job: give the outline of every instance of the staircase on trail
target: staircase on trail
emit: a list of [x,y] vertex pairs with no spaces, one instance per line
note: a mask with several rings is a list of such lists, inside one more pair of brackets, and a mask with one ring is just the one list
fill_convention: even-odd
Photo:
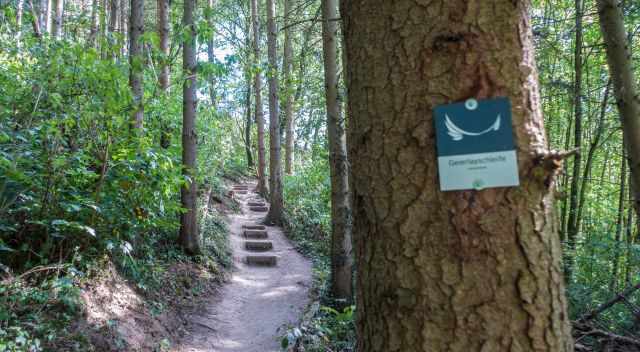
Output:
[[[254,266],[259,266],[272,267],[277,265],[278,257],[272,254],[267,254],[274,250],[273,242],[269,240],[269,234],[266,226],[258,224],[243,224],[244,248],[245,250],[254,254],[244,256],[244,261],[247,265]],[[259,196],[254,192],[249,191],[248,185],[235,185],[233,188],[233,194],[246,196],[238,199],[248,206],[249,212],[262,213],[266,213],[269,209],[267,204],[259,198]]]

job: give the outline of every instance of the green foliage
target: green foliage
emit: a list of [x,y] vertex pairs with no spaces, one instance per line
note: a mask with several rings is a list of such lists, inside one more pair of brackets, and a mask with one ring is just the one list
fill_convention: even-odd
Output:
[[299,327],[290,329],[281,341],[281,347],[285,349],[291,346],[303,347],[305,351],[315,352],[334,351],[342,351],[344,352],[355,351],[356,338],[354,322],[355,306],[346,307],[343,311],[338,311],[330,307],[323,306],[311,321]]

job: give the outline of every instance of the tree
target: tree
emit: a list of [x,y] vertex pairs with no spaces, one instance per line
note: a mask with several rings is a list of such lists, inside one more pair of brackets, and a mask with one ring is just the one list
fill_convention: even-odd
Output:
[[179,242],[188,254],[200,254],[200,239],[197,221],[197,182],[196,178],[197,172],[197,137],[195,124],[197,107],[197,64],[196,41],[196,28],[194,16],[196,9],[196,0],[184,0],[183,27],[186,31],[183,46],[183,68],[185,79],[183,85],[183,112],[182,151],[183,173],[187,181],[181,189],[181,200],[182,206],[186,211],[181,214],[181,222]]
[[278,94],[279,86],[278,81],[277,58],[277,28],[275,18],[275,0],[267,0],[268,59],[269,63],[268,81],[269,89],[269,128],[270,134],[269,193],[270,207],[265,222],[278,225],[282,223],[283,202],[282,165],[281,154],[281,144]]
[[56,40],[60,40],[62,38],[63,28],[64,4],[64,0],[53,0],[54,8],[54,14],[52,22],[52,30],[53,36]]
[[[215,64],[214,45],[214,36],[211,34],[207,41],[207,52],[208,60],[210,64]],[[211,103],[212,105],[216,105],[216,101],[215,76],[214,74],[210,74],[208,79],[209,81],[209,91]],[[214,25],[213,16],[213,10],[215,6],[214,0],[208,0],[208,7],[206,13],[206,17],[207,23],[212,29]]]
[[345,125],[344,120],[340,113],[338,69],[338,57],[337,42],[338,38],[337,11],[337,2],[333,0],[322,0],[322,31],[323,43],[327,122],[331,187],[332,242],[331,249],[331,283],[332,297],[349,305],[352,300],[352,252],[351,237],[352,225],[348,173],[348,167]]
[[625,28],[622,10],[617,0],[597,0],[599,20],[606,48],[607,60],[613,84],[618,110],[620,114],[631,176],[631,192],[633,192],[633,200],[636,213],[640,218],[640,98],[632,66],[630,45]]
[[262,100],[262,79],[259,67],[261,55],[260,54],[260,28],[258,6],[258,0],[251,0],[251,14],[253,31],[254,69],[254,83],[255,105],[255,118],[257,127],[258,157],[258,182],[257,189],[260,194],[267,195],[266,176],[265,143],[264,136],[264,114]]
[[581,167],[582,161],[580,148],[582,147],[582,121],[583,117],[582,98],[582,70],[583,62],[582,58],[583,40],[583,28],[582,24],[583,16],[583,4],[582,0],[575,0],[575,38],[574,69],[575,73],[573,97],[574,109],[574,148],[579,151],[575,156],[573,162],[573,169],[572,173],[569,210],[567,228],[567,246],[568,250],[567,257],[565,264],[565,276],[571,281],[574,252],[576,248],[576,240],[579,230],[578,226],[579,222],[577,215],[579,206],[580,182]]
[[169,34],[170,30],[169,23],[169,0],[157,0],[157,30],[159,38],[159,49],[162,56],[159,63],[159,82],[160,88],[165,94],[169,86],[170,80],[170,68],[168,63],[169,57]]
[[144,33],[144,0],[131,0],[130,11],[130,26],[129,59],[130,67],[129,82],[133,95],[134,111],[132,115],[132,127],[137,130],[142,130],[143,126],[143,117],[144,113],[143,100],[144,91],[143,82],[143,68],[144,62],[142,37]]
[[294,117],[293,110],[294,98],[292,90],[292,82],[293,51],[291,27],[292,21],[292,0],[285,0],[284,13],[285,20],[284,27],[284,47],[283,68],[284,82],[285,86],[284,97],[285,100],[284,105],[285,133],[286,137],[285,142],[285,170],[286,174],[292,174],[293,151],[294,139],[293,121]]
[[[567,352],[572,350],[561,263],[561,245],[557,236],[553,202],[554,182],[559,156],[549,152],[543,126],[527,1],[479,2],[472,4],[464,0],[442,0],[419,4],[409,0],[393,1],[375,0],[363,2],[344,1],[342,11],[346,45],[349,118],[349,159],[352,165],[354,210],[354,242],[357,265],[357,309],[358,351],[530,351]],[[441,192],[438,185],[434,127],[432,111],[436,106],[473,97],[479,99],[504,95],[512,101],[513,127],[518,146],[520,187],[474,191]]]

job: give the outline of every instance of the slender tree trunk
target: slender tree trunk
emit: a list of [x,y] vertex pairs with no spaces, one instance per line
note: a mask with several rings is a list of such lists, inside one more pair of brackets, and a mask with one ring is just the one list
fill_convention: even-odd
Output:
[[38,5],[39,9],[38,18],[38,25],[41,30],[45,30],[46,32],[46,14],[48,5],[48,1],[46,0],[40,0]]
[[[341,13],[344,24],[347,63],[349,152],[354,188],[354,243],[358,271],[356,288],[358,352],[414,351],[419,352],[515,351],[528,352],[573,352],[564,290],[561,251],[554,211],[555,176],[559,158],[549,151],[543,126],[528,1],[472,2],[465,0],[435,0],[421,3],[411,0],[370,0],[366,1],[344,1]],[[439,187],[433,109],[442,104],[500,96],[509,97],[512,107],[513,132],[518,146],[517,155],[521,183],[519,187],[447,192],[441,192]]]
[[[625,286],[631,286],[632,282],[633,265],[635,261],[632,257],[631,248],[633,241],[634,226],[633,228],[634,214],[635,210],[633,206],[629,206],[627,210],[626,224],[625,228],[626,228],[626,244],[625,277]],[[629,204],[633,204],[633,191],[631,188],[628,196]],[[631,177],[629,174],[629,183],[631,186]]]
[[[128,5],[129,1],[125,0],[121,0],[120,13],[120,29],[124,43],[128,43],[128,18],[127,14],[129,13],[127,4]],[[127,54],[127,45],[122,45],[121,51],[120,55],[123,57]]]
[[346,304],[351,304],[353,295],[352,288],[352,250],[351,239],[352,225],[349,187],[346,139],[344,120],[340,113],[338,69],[338,55],[337,51],[338,29],[337,0],[322,0],[322,7],[323,11],[322,28],[327,118],[327,125],[331,182],[332,243],[331,248],[331,291],[334,298]]
[[169,51],[169,36],[170,32],[169,21],[169,0],[157,0],[157,30],[159,38],[159,51],[162,56],[159,62],[159,85],[162,92],[166,92],[169,86],[170,80],[170,68],[168,63]]
[[580,186],[580,193],[578,201],[578,207],[576,219],[576,228],[579,233],[581,228],[582,215],[584,207],[586,192],[589,187],[589,182],[593,160],[596,151],[599,147],[602,136],[605,130],[605,121],[608,104],[610,88],[610,80],[606,86],[600,109],[600,113],[597,127],[595,135],[590,145],[587,156]]
[[266,182],[265,138],[264,135],[264,115],[261,91],[262,91],[262,77],[259,68],[261,58],[260,51],[260,29],[258,5],[258,0],[251,0],[251,12],[253,32],[254,67],[255,74],[254,79],[255,109],[255,116],[257,127],[258,149],[258,184],[257,188],[258,192],[264,196],[268,194]]
[[[134,111],[132,115],[132,127],[137,130],[142,130],[143,126],[143,116],[144,112],[143,103],[143,69],[144,63],[143,50],[143,46],[141,38],[144,33],[144,0],[131,0],[130,11],[130,27],[129,31],[130,35],[129,54],[130,71],[129,78],[129,83],[132,90],[133,96]],[[193,0],[186,0],[188,2]]]
[[609,292],[617,292],[618,279],[620,255],[620,248],[625,219],[624,214],[625,214],[626,192],[626,182],[628,177],[627,172],[627,161],[624,156],[621,161],[619,196],[618,211],[616,223],[616,228],[614,240],[614,248],[613,265],[609,287]]
[[64,4],[64,0],[53,0],[55,13],[53,19],[52,23],[52,27],[53,37],[57,40],[62,39],[63,28]]
[[47,5],[45,15],[45,31],[48,33],[52,33],[52,16],[53,0],[45,0],[47,1]]
[[267,6],[268,51],[269,67],[268,81],[269,89],[269,119],[270,141],[269,185],[270,207],[265,222],[278,225],[282,224],[283,206],[282,162],[281,153],[281,141],[280,124],[278,92],[279,88],[277,62],[277,28],[275,18],[276,13],[275,0],[266,0]]
[[183,46],[183,69],[186,78],[183,85],[183,119],[182,146],[183,174],[190,180],[181,188],[181,203],[186,212],[181,214],[180,243],[188,254],[200,254],[200,239],[197,221],[197,183],[196,179],[197,171],[197,136],[196,132],[197,86],[196,29],[195,22],[196,0],[184,0],[183,27],[188,31]]
[[[215,87],[215,75],[211,74],[208,79],[209,83],[209,91],[211,103],[213,106],[217,105],[217,99]],[[208,59],[210,64],[215,64],[214,45],[214,38],[213,33],[207,42],[207,49]],[[207,22],[212,29],[214,25],[213,18],[214,0],[208,0],[209,10],[207,14]]]
[[18,0],[16,4],[17,8],[16,9],[16,32],[15,30],[16,39],[19,44],[22,31],[22,20],[23,16],[24,0]]
[[[575,18],[576,30],[575,43],[574,66],[575,74],[573,99],[574,107],[574,121],[575,125],[574,136],[574,147],[579,150],[582,145],[582,50],[583,44],[582,33],[583,5],[582,0],[575,0]],[[581,166],[581,150],[575,156],[573,162],[573,168],[571,182],[570,201],[568,214],[567,235],[567,244],[568,252],[565,256],[565,276],[568,281],[571,281],[573,264],[575,253],[578,233],[577,222],[577,213],[578,207]]]
[[88,45],[92,47],[97,48],[98,44],[97,44],[98,20],[98,16],[100,11],[99,8],[99,0],[92,0],[91,24],[89,36],[88,41]]
[[109,34],[113,35],[117,30],[118,20],[118,0],[109,0],[110,9],[109,10],[109,17],[108,30]]
[[34,5],[33,0],[28,0],[28,1],[32,16],[32,21],[33,33],[36,38],[40,39],[42,36],[40,21],[38,20],[39,16],[37,11]]
[[285,13],[284,46],[283,71],[285,88],[284,117],[286,126],[285,127],[285,173],[290,175],[292,172],[293,152],[294,138],[293,124],[294,114],[293,110],[294,98],[292,90],[292,70],[293,50],[291,24],[293,0],[285,0],[284,9]]
[[617,0],[597,0],[600,24],[606,46],[608,64],[613,83],[616,100],[621,119],[631,174],[634,206],[638,219],[640,219],[640,97],[636,83],[631,60],[630,45],[624,25],[623,14]]
[[253,154],[252,156],[251,145],[252,114],[251,105],[251,74],[247,71],[247,85],[246,89],[245,102],[246,115],[245,122],[245,127],[244,131],[245,135],[245,149],[247,161],[247,167],[250,169],[254,167]]

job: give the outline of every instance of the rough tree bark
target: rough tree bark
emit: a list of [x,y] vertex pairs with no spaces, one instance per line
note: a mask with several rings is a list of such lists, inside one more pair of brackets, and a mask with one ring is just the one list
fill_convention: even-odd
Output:
[[144,112],[143,101],[143,67],[144,63],[143,50],[143,44],[141,38],[144,33],[144,0],[131,0],[130,4],[129,53],[129,61],[130,65],[129,82],[133,95],[134,113],[133,111],[131,124],[134,129],[141,131],[143,127],[143,118]]
[[190,180],[181,188],[181,203],[186,212],[181,215],[181,224],[179,242],[186,252],[193,255],[200,253],[200,239],[197,221],[197,183],[196,179],[197,169],[197,138],[196,129],[197,89],[196,27],[195,22],[196,0],[184,0],[183,27],[187,32],[183,45],[183,68],[185,79],[183,86],[183,118],[182,145],[183,175]]
[[269,179],[269,192],[270,208],[265,220],[266,223],[279,225],[282,223],[283,207],[282,161],[281,154],[281,141],[278,90],[279,90],[277,59],[277,36],[278,32],[275,17],[276,13],[275,0],[267,0],[267,27],[269,72],[268,73],[269,97],[269,133],[270,138]]
[[294,98],[292,86],[293,47],[292,42],[291,20],[293,0],[285,0],[284,9],[284,45],[283,72],[285,88],[284,116],[285,122],[285,173],[291,176],[292,172],[294,138],[293,122],[294,116],[293,112]]
[[[344,23],[347,55],[349,159],[351,163],[354,189],[354,241],[357,264],[357,308],[358,352],[424,351],[429,352],[506,351],[573,352],[564,290],[560,242],[558,238],[553,199],[555,174],[558,168],[558,156],[549,152],[541,112],[528,1],[495,1],[437,0],[427,2],[370,0],[366,1],[345,1],[341,12]],[[441,104],[503,95],[511,100],[521,186],[474,191],[440,192],[437,174],[433,108]]]
[[266,179],[265,141],[264,134],[264,115],[262,99],[262,77],[259,68],[261,58],[260,51],[260,28],[258,6],[258,0],[251,0],[251,13],[253,32],[254,68],[254,83],[255,105],[255,118],[257,127],[258,149],[258,177],[257,192],[264,196],[268,194]]
[[166,92],[169,86],[170,80],[170,68],[168,62],[169,58],[169,37],[170,33],[169,20],[169,0],[157,0],[157,30],[159,38],[159,50],[162,56],[161,60],[159,60],[159,85],[162,92]]
[[54,13],[52,21],[52,30],[53,36],[56,40],[60,40],[62,38],[63,28],[63,20],[64,4],[64,0],[54,0],[53,3],[54,9]]
[[338,32],[337,0],[322,0],[322,30],[327,119],[331,188],[332,241],[331,248],[331,293],[334,298],[346,304],[351,304],[353,295],[352,288],[352,249],[351,238],[352,226],[348,171],[348,165],[345,126],[345,121],[340,113],[338,69],[338,52],[337,48]]
[[600,24],[606,48],[608,64],[614,88],[614,93],[621,118],[631,177],[631,189],[633,193],[633,201],[636,214],[640,220],[640,97],[635,80],[631,59],[630,45],[624,25],[623,13],[617,0],[598,0],[597,2]]
[[581,167],[582,127],[583,110],[582,105],[582,70],[583,28],[582,24],[583,20],[583,4],[582,0],[575,0],[575,20],[576,30],[574,48],[574,69],[575,73],[573,97],[574,111],[574,148],[580,151],[574,156],[571,183],[567,227],[567,243],[568,253],[565,253],[565,275],[567,280],[571,281],[575,249],[578,232],[578,225],[577,214],[579,206],[580,181]]

